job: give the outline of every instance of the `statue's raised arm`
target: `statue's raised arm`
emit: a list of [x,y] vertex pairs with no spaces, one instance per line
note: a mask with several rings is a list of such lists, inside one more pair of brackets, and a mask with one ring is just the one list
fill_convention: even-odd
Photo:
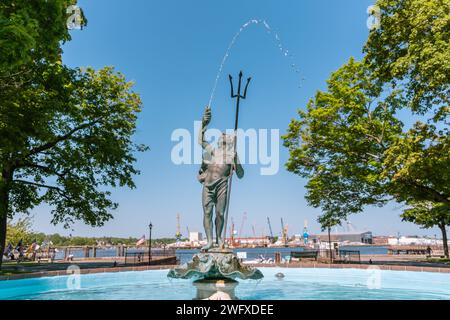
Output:
[[205,133],[210,122],[212,117],[211,112],[211,108],[208,106],[206,106],[203,116],[202,120],[202,124],[198,137],[198,142],[206,152],[211,153],[212,151],[212,147],[205,139]]

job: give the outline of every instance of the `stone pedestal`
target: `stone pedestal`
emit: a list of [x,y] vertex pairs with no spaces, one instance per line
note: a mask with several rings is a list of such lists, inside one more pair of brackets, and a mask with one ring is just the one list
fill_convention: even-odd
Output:
[[197,289],[197,294],[194,300],[235,300],[239,299],[235,295],[235,289],[239,282],[231,279],[223,278],[225,279],[207,279],[197,280],[192,283]]

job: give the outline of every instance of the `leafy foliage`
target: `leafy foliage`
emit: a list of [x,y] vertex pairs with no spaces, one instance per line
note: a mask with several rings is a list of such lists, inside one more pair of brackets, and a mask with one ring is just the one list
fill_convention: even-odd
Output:
[[7,219],[19,212],[27,212],[38,204],[45,202],[52,206],[53,223],[63,223],[67,226],[76,220],[81,220],[92,226],[99,226],[112,217],[111,212],[118,206],[110,198],[110,188],[121,186],[134,188],[133,175],[140,173],[134,166],[136,152],[145,151],[147,147],[134,144],[132,138],[136,128],[136,120],[142,106],[140,98],[132,89],[133,84],[110,66],[97,71],[90,68],[69,68],[61,62],[61,43],[70,39],[66,24],[68,16],[65,9],[76,0],[55,0],[51,1],[29,0],[4,0],[0,5],[0,251],[4,249]]
[[[49,241],[55,246],[78,246],[109,245],[125,245],[134,246],[139,239],[132,237],[127,238],[117,237],[111,237],[107,236],[103,237],[86,237],[72,236],[74,237],[63,236],[59,234],[53,234],[47,235],[43,233],[33,233],[31,238],[39,244],[43,243],[45,241]],[[163,238],[161,239],[152,239],[152,245],[155,246],[163,244],[175,243],[177,239]]]
[[385,190],[388,180],[381,177],[386,150],[398,137],[404,125],[394,117],[396,112],[401,106],[402,100],[398,91],[394,90],[382,100],[380,94],[382,88],[370,78],[368,71],[362,63],[350,58],[349,62],[332,74],[327,82],[328,92],[317,92],[315,99],[310,100],[307,106],[307,111],[299,111],[300,120],[293,119],[284,138],[284,144],[289,150],[291,155],[286,165],[288,170],[310,179],[306,186],[308,190],[307,199],[312,206],[322,208],[328,218],[322,220],[323,224],[334,216],[344,220],[348,214],[360,212],[365,205],[384,204],[387,200]]
[[[450,75],[450,2],[441,0],[378,0],[376,4],[381,10],[381,27],[372,31],[364,48],[366,55],[361,63],[351,59],[330,76],[326,92],[318,91],[314,99],[309,100],[306,111],[299,110],[299,119],[292,120],[287,133],[283,138],[291,156],[286,165],[288,170],[308,179],[307,187],[307,200],[312,206],[322,208],[323,214],[319,219],[323,226],[334,225],[351,214],[361,212],[366,205],[382,205],[391,199],[413,206],[405,211],[404,218],[426,226],[448,224],[448,211],[444,210],[442,215],[435,215],[437,208],[447,208],[450,204],[450,140],[448,127]],[[408,110],[417,120],[409,129],[398,118],[400,110]]]
[[[47,234],[40,232],[35,232],[32,228],[33,220],[30,216],[18,219],[16,222],[9,222],[6,240],[6,243],[11,243],[14,247],[21,239],[26,247],[35,241],[39,245],[45,242],[50,243],[54,246],[82,246],[89,245],[87,246],[102,245],[127,245],[134,246],[139,239],[134,237],[125,238],[121,237],[109,237],[111,236],[98,237],[63,236],[57,233],[53,234]],[[166,244],[174,243],[178,240],[174,238],[162,238],[158,239],[151,239],[154,246],[160,246]]]
[[437,226],[439,227],[442,233],[443,237],[443,242],[444,254],[447,259],[449,258],[448,238],[446,228],[450,223],[450,205],[442,203],[438,203],[427,201],[415,201],[409,203],[409,208],[405,210],[401,216],[404,221],[408,221],[414,223],[423,227],[424,228],[431,228]]
[[27,217],[19,219],[14,223],[8,224],[8,227],[6,239],[6,243],[10,243],[14,246],[18,244],[22,240],[24,244],[30,244],[34,241],[33,237],[33,233],[31,228],[32,224],[32,221],[30,217]]
[[443,204],[435,204],[432,202],[422,202],[415,202],[411,204],[409,208],[404,211],[401,218],[405,221],[412,222],[416,224],[420,225],[425,228],[431,228],[438,225],[447,226],[445,225],[450,225],[450,206]]
[[0,137],[3,152],[2,167],[13,173],[11,181],[9,219],[14,212],[26,212],[34,206],[44,201],[54,206],[53,223],[70,223],[74,220],[82,220],[93,226],[101,225],[111,217],[107,209],[114,209],[117,205],[108,200],[109,192],[98,190],[101,185],[135,187],[131,177],[139,172],[132,165],[135,160],[133,153],[141,148],[132,144],[131,137],[135,130],[136,113],[140,111],[140,99],[131,89],[132,84],[127,82],[121,74],[115,74],[112,68],[106,68],[97,72],[89,68],[85,70],[70,70],[63,66],[55,65],[48,67],[43,82],[57,80],[48,86],[54,90],[46,90],[45,85],[37,82],[33,89],[22,93],[23,98],[27,100],[17,108],[4,113],[8,118],[3,124]]
[[442,204],[447,206],[450,205],[450,137],[448,131],[440,131],[433,125],[417,122],[413,127],[395,141],[395,142],[385,153],[386,158],[384,164],[384,170],[382,176],[390,180],[389,191],[399,202],[429,201]]
[[[69,5],[76,4],[76,0],[58,0],[46,1],[44,5],[42,0],[2,0],[0,4],[0,75],[4,77],[18,71],[24,66],[35,61],[43,59],[49,62],[55,62],[60,60],[61,51],[59,43],[70,40],[70,35],[66,26],[66,22],[68,17],[66,10]],[[83,24],[87,23],[86,19],[83,19]]]
[[404,87],[408,102],[408,106],[415,112],[423,113],[432,110],[435,116],[435,120],[442,120],[449,114],[450,54],[450,2],[446,0],[379,0],[375,3],[381,10],[381,19],[380,28],[372,30],[364,49],[367,54],[365,58],[367,63],[380,81],[398,84]]

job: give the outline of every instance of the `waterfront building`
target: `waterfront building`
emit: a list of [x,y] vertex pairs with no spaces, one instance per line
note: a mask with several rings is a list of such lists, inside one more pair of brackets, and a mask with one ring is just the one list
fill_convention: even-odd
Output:
[[[341,243],[345,242],[352,243],[373,244],[373,240],[372,231],[365,231],[357,232],[359,231],[354,231],[350,232],[330,233],[331,242]],[[327,232],[315,235],[310,235],[310,238],[322,242],[328,242],[328,234]]]

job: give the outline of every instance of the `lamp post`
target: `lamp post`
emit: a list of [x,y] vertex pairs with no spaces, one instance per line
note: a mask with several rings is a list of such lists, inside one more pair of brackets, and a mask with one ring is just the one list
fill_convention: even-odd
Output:
[[152,228],[153,226],[151,222],[150,221],[149,228],[149,255],[148,262],[149,266],[151,262],[151,236]]
[[331,241],[331,227],[328,227],[328,234],[329,248],[330,260],[330,264],[332,264],[333,260],[332,254]]

